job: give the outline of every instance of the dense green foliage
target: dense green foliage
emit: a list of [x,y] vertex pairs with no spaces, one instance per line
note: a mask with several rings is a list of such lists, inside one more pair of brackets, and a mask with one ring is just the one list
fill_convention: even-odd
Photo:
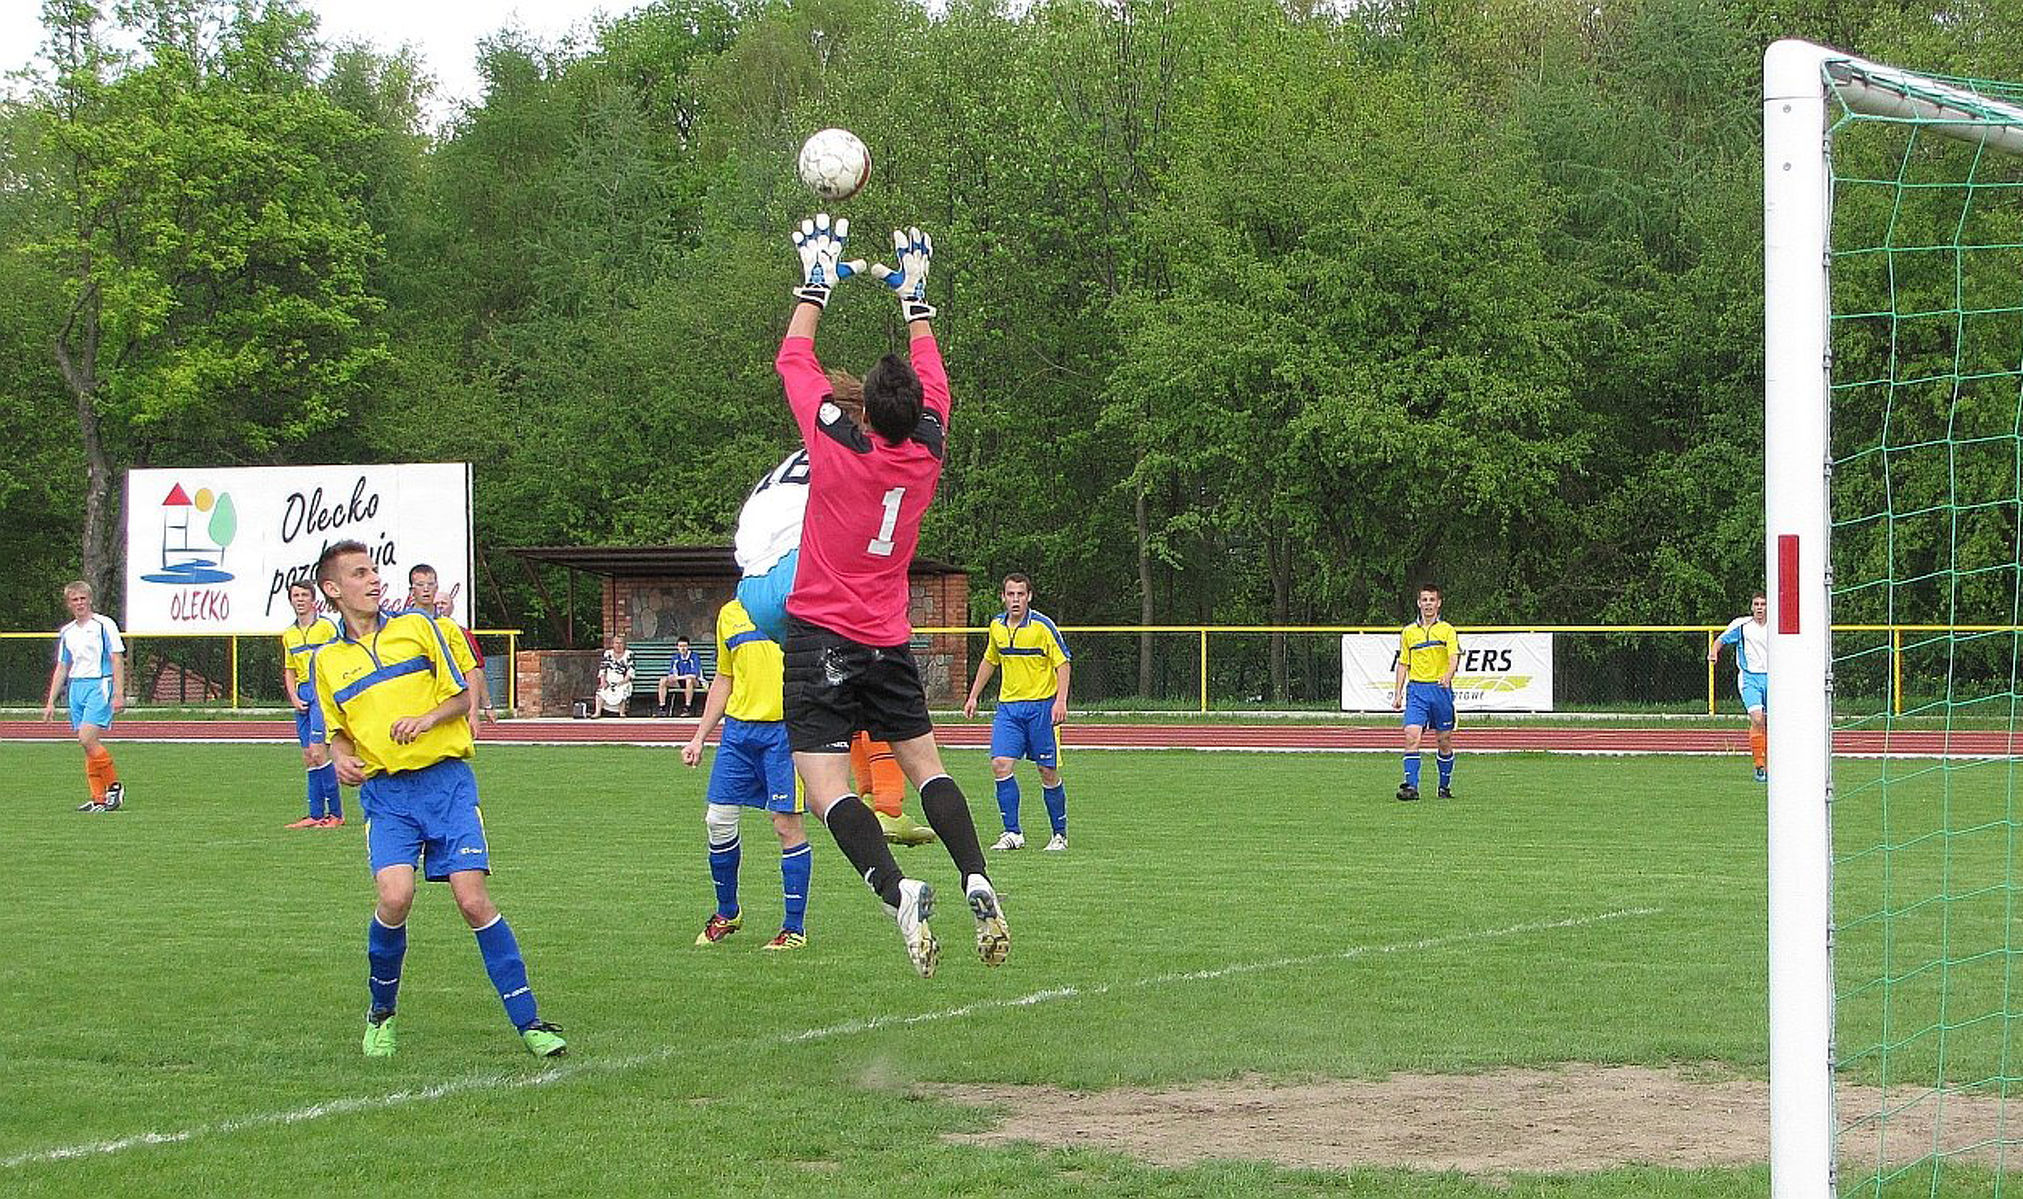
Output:
[[[83,0],[48,0],[49,52],[0,120],[0,553],[0,626],[47,624],[52,584],[79,571],[113,578],[118,469],[190,463],[469,458],[477,463],[481,622],[547,629],[547,612],[499,547],[535,543],[725,543],[741,495],[793,436],[771,367],[795,263],[783,231],[815,205],[789,169],[799,138],[822,124],[856,129],[875,154],[873,185],[844,206],[869,257],[893,224],[918,223],[936,235],[934,297],[958,395],[951,464],[922,552],[978,571],[976,611],[992,610],[999,571],[1033,572],[1044,609],[1074,622],[1357,622],[1402,617],[1410,580],[1438,576],[1465,621],[1725,619],[1760,578],[1760,52],[1771,37],[1795,33],[1932,71],[2012,74],[2023,40],[2012,0],[1832,5],[1740,0],[1307,4],[1252,0],[967,0],[928,11],[906,0],[654,0],[555,48],[503,32],[482,47],[485,94],[439,129],[425,129],[426,81],[408,58],[320,44],[313,21],[284,1],[158,0],[116,17]],[[822,334],[829,362],[860,367],[899,336],[894,306],[869,287],[845,286]]]

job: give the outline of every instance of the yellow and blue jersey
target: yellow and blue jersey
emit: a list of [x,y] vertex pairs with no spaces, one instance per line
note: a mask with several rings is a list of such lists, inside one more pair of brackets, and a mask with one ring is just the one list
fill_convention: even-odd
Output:
[[424,715],[467,688],[465,675],[477,666],[463,637],[446,637],[437,621],[419,612],[383,617],[376,632],[356,641],[343,631],[315,651],[310,665],[315,697],[331,736],[347,735],[370,776],[419,769],[447,759],[467,759],[474,755],[474,741],[467,719],[446,719],[405,745],[394,742],[390,731],[397,720]]
[[298,690],[305,701],[315,698],[307,690],[309,661],[316,649],[338,637],[340,633],[331,617],[318,615],[306,627],[291,621],[280,637],[283,665],[295,673]]
[[1014,702],[1053,699],[1058,689],[1057,667],[1072,660],[1058,629],[1050,619],[1035,610],[1029,610],[1026,618],[1015,626],[1008,623],[1007,614],[1002,612],[993,617],[989,627],[985,659],[1000,669],[1000,702]]
[[784,720],[783,703],[784,655],[780,646],[760,631],[741,602],[734,599],[721,607],[716,622],[717,671],[731,676],[731,690],[725,711],[729,717],[748,722],[779,722]]
[[1459,653],[1459,638],[1454,626],[1443,620],[1428,626],[1415,622],[1402,628],[1398,660],[1407,666],[1409,682],[1438,682],[1444,677]]

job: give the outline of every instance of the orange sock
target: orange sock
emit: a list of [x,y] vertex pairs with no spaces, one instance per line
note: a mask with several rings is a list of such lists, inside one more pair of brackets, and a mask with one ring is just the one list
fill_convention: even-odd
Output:
[[860,795],[870,795],[875,812],[897,818],[901,813],[904,788],[903,775],[888,743],[872,740],[866,732],[859,731],[853,738],[851,745],[853,773]]
[[100,746],[96,753],[86,752],[85,770],[92,798],[96,801],[103,801],[109,785],[118,780],[109,751]]
[[1762,729],[1752,727],[1749,734],[1749,739],[1755,766],[1759,769],[1765,768],[1767,759],[1767,732]]

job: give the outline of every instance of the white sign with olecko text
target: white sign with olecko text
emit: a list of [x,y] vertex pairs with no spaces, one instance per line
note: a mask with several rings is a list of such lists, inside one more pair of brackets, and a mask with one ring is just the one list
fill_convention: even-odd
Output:
[[128,471],[126,495],[126,581],[123,629],[133,634],[274,634],[293,617],[286,593],[289,581],[308,577],[325,546],[345,539],[362,542],[381,571],[384,607],[395,612],[407,606],[408,572],[416,563],[434,566],[439,580],[438,611],[468,626],[471,615],[472,539],[469,463],[339,466],[143,469]]

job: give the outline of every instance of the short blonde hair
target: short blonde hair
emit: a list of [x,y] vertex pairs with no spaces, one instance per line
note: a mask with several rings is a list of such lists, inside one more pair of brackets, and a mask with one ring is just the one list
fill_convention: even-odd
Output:
[[72,581],[65,585],[63,592],[66,598],[75,594],[81,594],[88,598],[94,598],[94,589],[88,581],[80,579]]

